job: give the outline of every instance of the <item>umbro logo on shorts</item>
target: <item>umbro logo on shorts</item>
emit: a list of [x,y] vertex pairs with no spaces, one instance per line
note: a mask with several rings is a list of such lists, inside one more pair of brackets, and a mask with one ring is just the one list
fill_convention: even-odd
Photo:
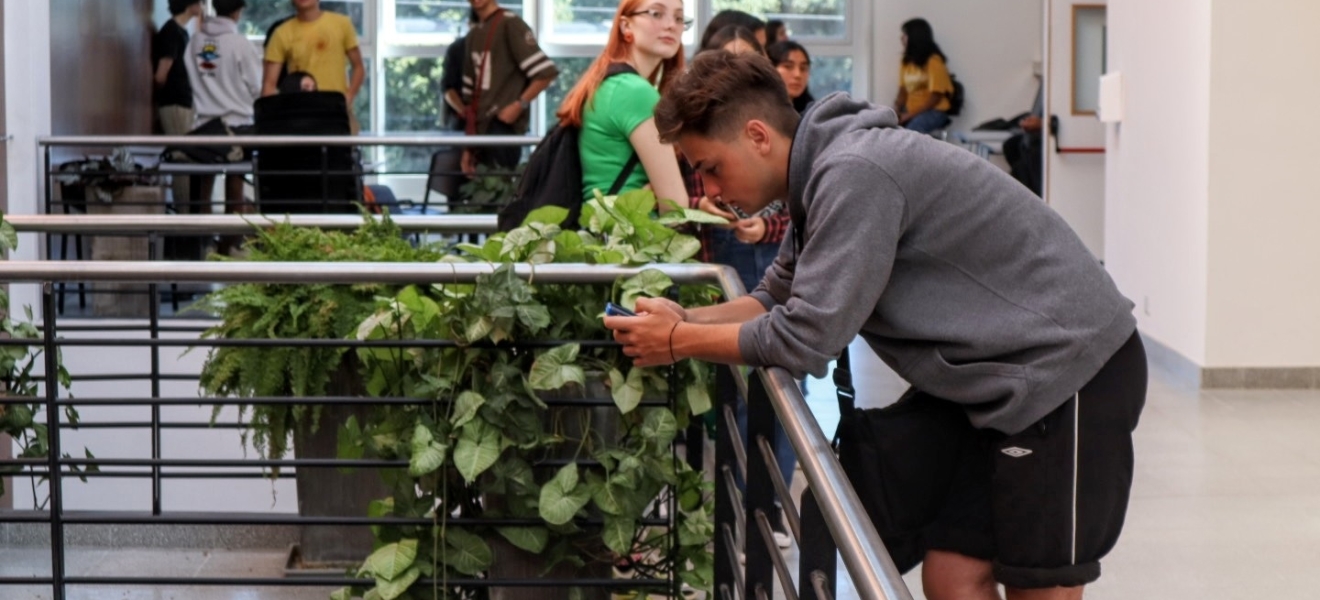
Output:
[[1018,447],[1009,447],[1007,448],[1001,449],[1001,452],[1013,458],[1020,458],[1030,454],[1034,451]]

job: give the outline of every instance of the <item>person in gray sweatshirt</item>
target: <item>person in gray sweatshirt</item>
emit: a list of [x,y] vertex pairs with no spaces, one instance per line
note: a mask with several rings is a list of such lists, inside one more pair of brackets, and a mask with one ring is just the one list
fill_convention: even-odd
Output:
[[[239,30],[238,24],[246,4],[246,0],[213,0],[212,5],[218,16],[202,20],[198,34],[192,38],[185,61],[193,91],[197,126],[218,117],[237,133],[250,133],[254,120],[254,102],[260,95],[264,67],[261,52]],[[225,213],[249,212],[244,195],[245,180],[242,174],[230,173],[225,176]],[[224,255],[236,250],[241,239],[235,236],[223,236],[217,249]],[[205,197],[210,198],[215,176],[204,176],[202,187]],[[204,212],[211,212],[209,205]]]
[[199,33],[190,40],[186,64],[194,95],[194,105],[197,124],[219,117],[230,127],[253,124],[254,102],[260,96],[263,67],[261,53],[239,30],[238,22],[246,5],[246,0],[212,0],[217,17],[202,20]]
[[[662,140],[676,144],[703,177],[707,194],[751,214],[779,198],[787,201],[795,225],[758,287],[748,295],[719,305],[688,310],[667,299],[638,299],[636,317],[606,317],[604,322],[638,366],[664,365],[682,359],[785,368],[796,377],[821,375],[859,333],[882,360],[913,386],[898,404],[909,416],[894,421],[916,440],[948,440],[959,449],[955,461],[936,461],[930,444],[880,457],[902,467],[874,466],[881,473],[916,473],[944,481],[934,499],[915,492],[921,481],[885,481],[895,497],[868,503],[868,510],[901,571],[923,561],[924,590],[928,598],[999,598],[995,582],[1004,584],[1010,598],[1080,598],[1083,586],[1099,577],[1099,561],[1114,545],[1123,526],[1133,470],[1132,436],[1146,397],[1146,361],[1130,303],[1062,218],[1007,174],[963,149],[899,127],[895,111],[835,93],[818,101],[799,118],[775,69],[764,57],[715,52],[699,55],[663,96],[655,116]],[[951,436],[940,407],[953,407],[956,422]],[[926,514],[916,523],[900,516]]]

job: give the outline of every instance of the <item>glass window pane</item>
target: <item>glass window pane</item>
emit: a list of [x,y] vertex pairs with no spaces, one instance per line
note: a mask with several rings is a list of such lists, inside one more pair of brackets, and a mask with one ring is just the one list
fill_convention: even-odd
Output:
[[[433,35],[444,36],[448,39],[467,31],[467,21],[471,8],[468,0],[392,0],[394,4],[394,34]],[[501,8],[523,16],[523,3],[500,2]]]
[[560,74],[540,97],[540,103],[544,108],[545,120],[547,128],[555,123],[555,115],[568,91],[577,83],[581,76],[594,60],[594,57],[552,57],[560,73]]
[[[386,132],[436,131],[441,129],[441,101],[438,88],[441,78],[443,57],[403,57],[385,59],[383,83],[385,88],[384,127]],[[435,148],[390,146],[385,149],[386,168],[390,173],[425,172],[429,165],[429,157]]]
[[846,56],[833,56],[829,57],[812,57],[809,89],[813,97],[818,99],[837,91],[852,92],[853,68],[853,58]]
[[779,19],[785,22],[791,38],[824,38],[841,39],[847,36],[846,16],[847,0],[712,0],[712,14],[728,9],[745,11],[765,20]]
[[[240,28],[247,36],[264,39],[272,25],[294,14],[294,10],[289,0],[247,0],[247,5],[243,12]],[[359,36],[364,36],[365,0],[323,0],[320,5],[323,10],[335,12],[349,16],[354,24]]]

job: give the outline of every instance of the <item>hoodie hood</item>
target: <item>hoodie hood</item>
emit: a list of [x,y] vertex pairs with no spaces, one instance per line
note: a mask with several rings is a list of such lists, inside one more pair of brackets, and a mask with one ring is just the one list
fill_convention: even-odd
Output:
[[226,34],[237,33],[238,29],[237,23],[231,19],[224,17],[215,17],[202,20],[200,31],[206,35],[217,36]]
[[[891,108],[873,105],[865,101],[855,99],[843,92],[835,92],[811,104],[803,114],[795,134],[789,162],[789,207],[794,223],[803,223],[810,198],[806,198],[805,189],[817,157],[830,154],[827,150],[834,144],[851,146],[861,131],[883,128],[898,128],[898,117]],[[800,234],[801,227],[795,227],[795,236]]]

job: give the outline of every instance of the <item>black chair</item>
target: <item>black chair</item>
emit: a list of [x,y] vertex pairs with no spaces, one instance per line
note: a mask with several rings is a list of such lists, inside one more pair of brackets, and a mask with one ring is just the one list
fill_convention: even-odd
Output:
[[458,147],[447,147],[438,150],[432,155],[425,192],[422,205],[422,214],[429,214],[430,195],[434,192],[444,196],[447,206],[452,207],[460,203],[460,187],[468,180],[461,170],[461,160],[463,149]]
[[[261,212],[273,214],[357,213],[356,205],[362,201],[361,168],[356,148],[344,146],[261,146],[253,151],[253,169],[258,207]],[[260,98],[255,104],[255,128],[258,135],[310,135],[343,136],[351,135],[347,105],[343,95],[336,92],[300,92]]]

